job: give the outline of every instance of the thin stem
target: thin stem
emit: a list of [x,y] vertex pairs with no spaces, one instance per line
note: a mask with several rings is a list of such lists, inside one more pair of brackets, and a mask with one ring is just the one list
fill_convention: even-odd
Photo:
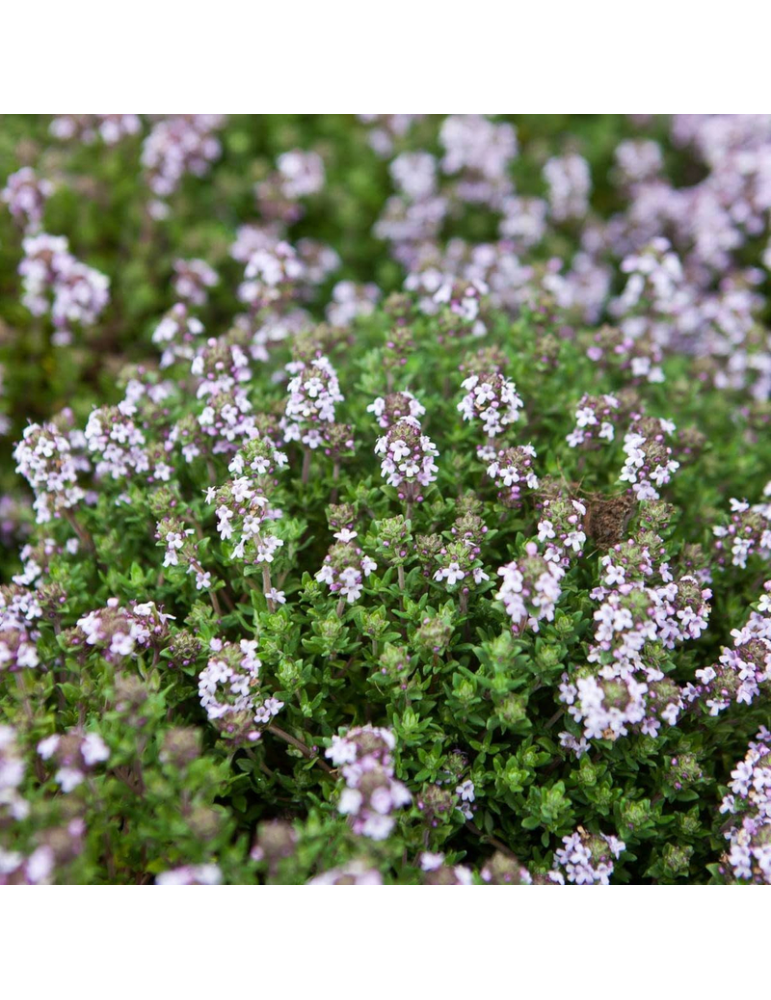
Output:
[[[111,882],[115,882],[116,870],[109,825],[105,825],[103,834],[104,856],[105,865],[107,869],[108,877]],[[90,791],[97,804],[97,811],[101,812],[103,808],[103,800],[92,778],[88,777],[87,784]]]
[[231,612],[235,610],[235,606],[227,591],[227,587],[221,588],[221,596],[228,608]]
[[[213,608],[218,617],[222,617],[222,611],[218,599],[212,589],[209,592]],[[235,605],[227,592],[226,587],[222,589],[222,597],[231,612],[235,611]],[[198,574],[203,575],[205,574],[204,568],[196,558],[190,558],[190,565]],[[192,522],[197,537],[199,541],[203,540],[204,536],[201,526],[197,522]]]
[[99,559],[93,538],[89,531],[82,526],[70,510],[64,509],[62,513],[65,518],[74,530],[80,541],[88,552],[94,557],[98,569],[103,573],[107,573],[107,566]]
[[337,503],[339,492],[337,485],[340,473],[340,464],[339,460],[335,460],[333,464],[333,481],[336,485],[332,489],[330,499],[331,503]]
[[210,589],[209,594],[213,609],[218,618],[224,617],[223,615],[221,607],[215,591]]
[[[34,726],[34,713],[31,706],[29,693],[24,676],[24,672],[21,671],[16,674],[16,683],[21,696],[29,727],[31,731]],[[35,774],[38,780],[41,784],[45,782],[46,778],[46,773],[43,761],[37,753],[34,759]]]
[[23,671],[16,673],[16,679],[17,687],[22,696],[22,700],[24,708],[30,723],[34,723],[34,714],[30,703],[29,694],[26,685]]
[[92,553],[95,553],[95,545],[92,537],[88,531],[80,524],[71,510],[64,508],[63,513],[65,518],[74,530],[82,544]]
[[306,448],[304,451],[301,482],[304,486],[308,483],[310,476],[312,454],[310,449]]
[[[58,656],[56,661],[58,669],[55,672],[55,679],[57,683],[57,696],[58,704],[60,709],[65,709],[67,702],[60,685],[66,682],[67,674],[63,656]],[[57,619],[53,624],[55,636],[59,636],[61,632],[61,627]]]
[[472,821],[467,821],[465,825],[474,835],[480,838],[483,842],[487,842],[518,863],[521,863],[512,850],[504,843],[494,836],[483,833]]
[[564,708],[560,708],[546,723],[546,728],[550,728],[563,716],[564,712]]
[[137,744],[135,760],[131,764],[132,771],[136,784],[137,795],[143,797],[145,793],[145,785],[142,764],[142,756],[145,748],[146,742],[143,737]]
[[297,749],[307,758],[315,761],[327,773],[334,773],[334,769],[328,765],[304,743],[274,724],[270,724],[266,730]]
[[250,758],[265,775],[271,778],[274,778],[274,773],[263,760],[259,759],[253,749],[247,747],[245,750],[246,755]]
[[266,599],[268,610],[271,613],[275,611],[275,605],[274,601],[270,595],[272,588],[270,569],[268,564],[264,562],[262,569],[263,589],[264,595]]
[[345,608],[345,599],[341,598],[338,602],[336,609],[336,613],[339,618],[342,618]]
[[397,573],[398,585],[399,589],[403,592],[405,589],[405,576],[404,567],[401,563],[397,567]]

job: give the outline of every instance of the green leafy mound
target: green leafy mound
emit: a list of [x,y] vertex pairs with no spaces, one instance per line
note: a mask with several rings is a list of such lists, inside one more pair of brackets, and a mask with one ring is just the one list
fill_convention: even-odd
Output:
[[[649,639],[643,653],[675,692],[687,691],[745,623],[763,578],[753,555],[744,568],[729,564],[716,546],[712,526],[729,524],[727,496],[757,496],[765,450],[746,445],[760,430],[722,394],[704,392],[677,356],[664,361],[666,382],[632,384],[616,370],[602,371],[586,354],[590,333],[565,340],[546,313],[490,317],[485,341],[476,340],[450,310],[430,319],[398,296],[347,332],[320,326],[271,353],[268,363],[243,364],[241,391],[257,429],[252,441],[202,433],[207,363],[233,359],[237,330],[212,343],[197,377],[183,360],[164,372],[128,370],[119,383],[128,406],[92,413],[83,439],[60,419],[43,432],[89,460],[74,472],[83,500],[48,493],[54,518],[37,526],[24,554],[26,581],[3,590],[6,609],[16,606],[39,663],[4,674],[3,714],[16,728],[16,753],[29,764],[21,791],[29,807],[4,850],[38,860],[41,844],[53,850],[57,880],[93,883],[185,879],[239,883],[325,880],[398,883],[545,881],[571,863],[559,860],[564,838],[579,838],[600,878],[608,862],[615,882],[700,882],[723,878],[720,800],[732,770],[768,713],[762,698],[712,715],[701,690],[652,736],[635,724],[582,742],[582,725],[570,714],[560,686],[588,674],[607,553],[622,552],[629,581],[646,559],[711,591],[707,626],[690,642]],[[583,551],[565,559],[553,616],[512,620],[500,596],[499,568],[525,563],[544,520],[575,500]],[[435,480],[414,490],[386,484],[375,443],[385,435],[371,404],[406,390],[426,409],[416,421],[437,450]],[[326,358],[340,389],[333,428],[318,449],[282,439],[289,379],[306,378],[319,358]],[[636,419],[671,419],[671,460],[680,464],[657,499],[638,501],[621,476],[626,432]],[[462,419],[463,380],[493,370],[514,384],[523,405],[501,434],[488,439],[480,421]],[[615,439],[584,449],[567,444],[583,394],[621,399]],[[493,441],[495,451],[532,445],[538,485],[515,495],[498,481],[478,452]],[[376,565],[345,598],[319,572],[328,564],[338,574],[366,559]],[[137,450],[121,433],[117,460],[98,435],[131,423]],[[249,512],[263,518],[256,534],[243,531]],[[221,508],[236,530],[220,538]],[[258,545],[273,538],[270,562],[259,557]],[[193,440],[200,450],[187,461],[180,449]],[[315,425],[299,417],[300,434]]]

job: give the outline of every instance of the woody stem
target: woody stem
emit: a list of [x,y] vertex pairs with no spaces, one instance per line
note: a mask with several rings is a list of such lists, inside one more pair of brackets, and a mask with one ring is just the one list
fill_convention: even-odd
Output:
[[307,758],[315,760],[326,773],[333,773],[333,769],[328,765],[303,742],[274,724],[269,724],[266,730],[297,749]]

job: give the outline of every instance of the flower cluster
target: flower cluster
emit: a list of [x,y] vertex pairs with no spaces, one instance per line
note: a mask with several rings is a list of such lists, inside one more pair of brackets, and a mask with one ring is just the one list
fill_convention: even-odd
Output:
[[[137,413],[137,402],[144,394],[144,388],[138,383],[133,383],[129,386],[126,398],[116,407],[105,407],[92,411],[84,432],[87,450],[95,459],[94,471],[98,478],[108,477],[114,480],[125,480],[135,475],[145,475],[149,482],[157,481],[164,482],[170,479],[173,469],[168,460],[169,456],[167,447],[155,445],[149,447],[144,433],[132,419]],[[153,393],[156,397],[163,396],[162,386],[157,393]]]
[[335,408],[344,398],[341,392],[336,373],[328,358],[321,356],[307,362],[292,362],[287,368],[293,376],[288,385],[288,396],[283,424],[285,442],[299,441],[311,450],[322,447],[335,420]]
[[539,620],[553,621],[556,605],[561,595],[560,582],[565,572],[555,561],[549,561],[540,554],[535,542],[528,542],[525,547],[525,555],[497,570],[503,581],[495,599],[502,601],[512,621],[512,631],[517,632],[527,627],[539,632]]
[[[212,163],[221,155],[221,145],[215,133],[224,124],[224,115],[175,115],[158,121],[144,141],[142,151],[142,163],[150,189],[158,199],[165,199],[175,192],[186,173],[202,178],[208,171]],[[154,214],[162,216],[167,212],[162,200],[151,206]]]
[[255,186],[256,201],[262,216],[274,224],[290,225],[298,221],[304,215],[304,207],[299,203],[301,199],[317,194],[323,188],[325,180],[324,162],[316,152],[293,149],[280,154],[277,160],[277,170]]
[[648,139],[631,139],[620,142],[615,151],[616,168],[620,182],[626,185],[631,185],[653,180],[658,176],[663,165],[662,151],[659,143]]
[[388,157],[393,151],[395,143],[406,135],[415,123],[425,116],[417,114],[400,114],[390,115],[368,114],[359,114],[358,119],[371,128],[368,138],[371,147],[380,157]]
[[359,600],[363,590],[364,582],[377,567],[376,562],[368,556],[363,551],[355,542],[357,532],[344,528],[335,533],[336,541],[330,548],[322,567],[315,575],[316,580],[327,585],[332,593],[340,596],[340,607],[345,602],[352,604]]
[[216,286],[219,280],[217,274],[205,261],[198,259],[179,259],[174,262],[174,276],[172,284],[176,294],[183,303],[195,306],[202,306],[206,304],[208,297],[208,289]]
[[375,868],[368,867],[363,861],[352,861],[346,865],[326,871],[312,879],[306,884],[311,885],[383,885],[381,873]]
[[495,885],[533,885],[533,879],[528,870],[515,859],[498,850],[486,863],[479,872],[483,883]]
[[555,882],[563,885],[567,882],[573,884],[593,884],[608,885],[614,870],[614,862],[626,848],[625,843],[613,835],[593,834],[580,827],[572,834],[563,838],[563,847],[555,852],[554,869],[550,874],[551,879]]
[[284,196],[289,199],[297,199],[318,193],[324,186],[325,176],[323,160],[317,153],[296,149],[283,152],[278,158],[277,163],[278,170],[281,177],[281,189]]
[[110,759],[110,751],[101,736],[94,732],[85,732],[75,729],[63,735],[54,734],[40,741],[37,747],[38,754],[45,761],[53,759],[58,768],[53,778],[64,793],[69,793],[84,782],[95,766]]
[[19,787],[22,783],[26,769],[26,763],[17,745],[17,734],[11,726],[0,725],[0,825],[5,825],[8,820],[20,821],[26,818],[29,813],[29,804],[19,792]]
[[765,559],[771,558],[771,503],[763,503],[751,506],[747,501],[733,498],[730,501],[731,515],[727,525],[717,525],[713,527],[713,533],[717,539],[716,548],[721,555],[730,547],[730,559],[733,566],[745,568],[749,557],[758,555]]
[[41,524],[48,522],[63,511],[76,506],[83,500],[85,493],[78,484],[78,471],[84,469],[83,461],[74,454],[69,440],[52,423],[41,425],[31,424],[25,429],[22,439],[14,449],[14,457],[17,463],[16,469],[29,483],[35,495],[34,507],[37,522]]
[[619,400],[609,393],[599,397],[585,394],[577,406],[575,415],[576,425],[566,439],[571,448],[586,446],[597,447],[604,442],[613,442],[615,435],[615,424],[619,408]]
[[716,715],[728,708],[731,703],[752,704],[761,694],[761,684],[767,684],[771,690],[771,617],[768,613],[771,609],[771,582],[767,582],[759,604],[759,611],[752,611],[747,622],[742,628],[732,630],[733,648],[723,647],[717,663],[695,671],[699,682],[699,696],[712,715]]
[[771,884],[771,734],[764,726],[750,745],[746,756],[731,773],[730,792],[723,798],[720,808],[721,814],[728,814],[733,820],[725,834],[730,846],[725,859],[735,879],[752,884]]
[[288,459],[285,453],[278,448],[267,434],[265,436],[253,437],[248,440],[241,449],[231,460],[228,466],[229,471],[235,475],[241,475],[249,473],[256,478],[275,485],[276,480],[272,479],[276,472],[288,467]]
[[241,383],[248,382],[252,375],[249,357],[237,340],[226,337],[208,338],[204,344],[200,346],[190,367],[190,372],[198,381],[196,396],[200,399],[226,394]]
[[497,453],[491,448],[490,462],[487,468],[487,473],[491,480],[501,487],[498,494],[499,501],[507,507],[519,506],[524,486],[533,491],[539,487],[539,480],[533,469],[533,461],[537,456],[534,447],[529,444],[501,449]]
[[654,553],[661,544],[659,536],[652,532],[617,545],[601,560],[604,584],[593,591],[591,595],[602,603],[594,615],[595,624],[594,642],[587,655],[587,666],[579,669],[574,677],[563,674],[560,696],[571,717],[583,726],[584,738],[615,740],[635,729],[652,736],[657,735],[662,723],[674,725],[688,704],[698,693],[693,684],[683,690],[668,677],[662,667],[662,653],[681,643],[698,638],[706,628],[712,591],[690,574],[675,580],[667,562],[656,564]]
[[421,854],[420,861],[421,870],[425,872],[424,885],[472,885],[472,871],[464,865],[450,865],[445,863],[445,855],[440,852],[435,853],[426,851]]
[[166,516],[156,524],[156,538],[159,544],[165,547],[163,568],[185,567],[185,574],[195,574],[196,590],[208,590],[212,585],[212,575],[210,571],[205,570],[199,559],[198,542],[193,540],[194,529],[187,527],[184,521],[175,516]]
[[0,885],[29,885],[52,884],[57,873],[57,868],[65,866],[79,857],[84,849],[85,824],[81,818],[76,817],[64,825],[43,830],[36,838],[39,844],[28,854],[18,851],[7,851],[0,847]]
[[[303,268],[302,276],[304,283],[310,286],[317,286],[322,284],[341,266],[341,260],[334,248],[309,237],[303,237],[297,241],[296,247],[298,256],[302,262]],[[303,298],[311,296],[312,292],[310,288],[302,288]]]
[[591,189],[591,176],[589,166],[585,159],[576,153],[552,158],[544,165],[543,174],[548,186],[549,203],[552,214],[556,220],[561,222],[583,217],[587,214],[588,200]]
[[218,489],[210,488],[207,492],[206,501],[216,505],[217,529],[222,540],[237,540],[232,551],[233,558],[259,564],[272,562],[277,549],[283,545],[283,541],[272,533],[270,524],[280,516],[280,511],[270,508],[268,499],[255,488],[254,480],[247,476],[239,476]]
[[391,730],[366,725],[349,729],[343,736],[334,736],[325,754],[341,772],[346,786],[341,794],[338,806],[339,813],[351,817],[353,833],[376,840],[384,840],[389,836],[396,822],[394,811],[411,803],[412,796],[404,784],[395,778],[392,754],[396,740]]
[[456,195],[466,202],[486,204],[493,208],[499,206],[504,197],[510,193],[513,187],[508,174],[508,168],[518,149],[515,129],[509,123],[493,123],[483,115],[448,115],[441,128],[439,138],[445,152],[441,162],[443,173],[460,176],[456,184]]
[[[584,676],[577,676],[574,683],[563,681],[560,699],[569,706],[568,712],[577,723],[583,724],[583,739],[605,739],[613,741],[629,733],[629,727],[639,726],[650,735],[655,735],[661,723],[654,715],[647,698],[648,686],[629,671],[609,676],[587,669]],[[665,695],[666,701],[661,718],[674,726],[684,705],[680,691],[671,683]],[[581,753],[586,750],[586,742],[572,740],[570,732],[561,734],[563,745]]]
[[625,333],[619,328],[605,324],[596,330],[588,331],[580,335],[581,342],[586,344],[586,355],[600,370],[617,373],[626,381],[637,382],[660,383],[665,381],[665,374],[661,365],[664,354],[660,344],[647,333],[634,337]]
[[6,203],[12,216],[27,234],[39,231],[41,225],[46,201],[54,191],[54,186],[49,180],[38,178],[32,167],[23,167],[8,177],[5,188],[0,193],[0,199]]
[[238,295],[241,301],[255,311],[263,310],[269,308],[273,310],[286,309],[298,295],[299,282],[305,277],[305,266],[294,247],[286,241],[282,240],[258,247],[249,255],[245,270],[245,279],[239,287]]
[[411,392],[405,390],[391,393],[385,397],[378,397],[367,407],[367,411],[374,414],[380,427],[387,430],[404,418],[409,417],[417,420],[425,415],[426,410]]
[[402,417],[389,428],[387,434],[379,438],[375,447],[375,453],[382,456],[381,471],[389,486],[396,487],[400,499],[405,501],[409,508],[415,502],[422,502],[425,488],[435,481],[438,469],[434,461],[439,452],[428,436],[423,434],[420,422],[416,417]]
[[23,572],[13,576],[13,583],[25,588],[44,578],[50,571],[51,556],[61,555],[64,550],[71,555],[76,555],[80,547],[80,542],[78,538],[69,538],[62,549],[51,537],[43,539],[38,545],[25,545],[18,553],[23,566]]
[[256,655],[257,641],[244,639],[237,643],[213,639],[209,643],[211,654],[206,667],[198,676],[198,692],[202,708],[206,711],[207,717],[224,739],[235,744],[255,742],[261,735],[260,727],[267,726],[285,705],[273,696],[266,697],[260,690],[260,674],[261,662]]
[[42,616],[43,612],[34,593],[20,586],[0,588],[0,671],[16,671],[40,666],[40,659],[36,644],[39,633],[35,627],[35,621]]
[[416,802],[417,809],[422,816],[424,824],[432,830],[436,830],[441,825],[459,817],[469,821],[473,819],[473,805],[475,801],[475,787],[473,781],[467,780],[453,788],[449,785],[454,778],[446,771],[437,782],[424,785]]
[[542,500],[540,519],[538,523],[538,542],[545,545],[544,558],[567,566],[572,558],[580,555],[586,542],[586,534],[584,530],[584,522],[587,512],[585,504],[576,499],[558,494],[554,496],[547,496]]
[[503,434],[506,427],[518,420],[523,403],[516,390],[515,384],[497,371],[479,375],[473,374],[463,381],[462,386],[468,392],[457,406],[465,421],[481,420],[486,437],[490,440]]
[[191,366],[191,373],[197,381],[196,397],[203,405],[193,423],[180,423],[171,431],[167,445],[180,443],[187,462],[192,461],[206,450],[213,454],[227,454],[236,452],[244,440],[253,437],[258,433],[252,406],[245,385],[252,377],[249,358],[234,335],[208,339],[197,351]]
[[462,603],[463,608],[472,583],[477,586],[490,578],[484,570],[481,558],[481,545],[488,530],[481,517],[472,510],[468,510],[455,520],[451,529],[451,540],[439,548],[435,555],[435,561],[438,566],[433,575],[434,580],[445,583],[449,588],[454,588],[457,584],[461,584]]
[[483,336],[486,332],[486,327],[481,316],[483,300],[489,291],[489,286],[481,278],[463,279],[454,279],[446,278],[441,283],[432,296],[431,312],[435,313],[440,317],[442,328],[446,329],[448,336],[463,336],[470,332],[475,336]]
[[123,658],[134,656],[139,649],[152,646],[157,650],[165,645],[169,637],[168,621],[173,620],[175,616],[166,614],[157,608],[154,602],[135,603],[131,608],[121,607],[118,598],[109,598],[106,607],[89,613],[78,620],[74,634],[68,636],[68,643],[71,647],[84,646],[97,648],[108,662],[119,663]]
[[399,192],[411,200],[417,202],[433,194],[436,188],[436,158],[428,152],[405,152],[396,157],[390,164],[389,170],[395,186]]
[[186,865],[159,873],[155,879],[155,884],[163,886],[198,885],[219,885],[222,881],[222,873],[218,865],[211,863],[198,865]]
[[50,315],[55,331],[53,339],[55,344],[64,345],[71,343],[73,325],[90,326],[96,323],[109,301],[109,280],[107,276],[77,260],[69,250],[68,239],[42,233],[25,237],[23,244],[24,257],[19,265],[24,287],[23,303],[34,316]]
[[672,447],[667,444],[667,436],[674,433],[675,428],[672,422],[664,419],[636,416],[632,425],[625,435],[623,449],[627,457],[620,477],[620,481],[629,483],[638,500],[659,500],[659,489],[671,481],[671,477],[680,468],[680,463],[672,458]]
[[200,319],[190,313],[188,306],[181,302],[171,307],[158,324],[152,334],[152,340],[162,351],[160,367],[167,368],[178,360],[192,360],[194,353],[194,343],[204,332],[204,327]]
[[621,263],[621,272],[629,276],[621,295],[610,304],[610,312],[619,322],[621,332],[636,341],[646,335],[656,342],[666,342],[671,335],[669,329],[678,325],[678,319],[689,302],[687,293],[684,289],[684,276],[681,262],[668,240],[658,236],[637,253],[628,254]]
[[62,141],[76,140],[85,145],[91,145],[100,140],[109,146],[114,145],[127,136],[137,135],[141,130],[141,120],[138,114],[86,114],[82,115],[61,115],[54,118],[50,126],[51,135]]
[[357,317],[365,317],[372,314],[380,297],[380,291],[376,285],[372,284],[358,285],[348,280],[338,282],[332,290],[330,302],[326,310],[326,319],[332,326],[345,328],[350,326]]

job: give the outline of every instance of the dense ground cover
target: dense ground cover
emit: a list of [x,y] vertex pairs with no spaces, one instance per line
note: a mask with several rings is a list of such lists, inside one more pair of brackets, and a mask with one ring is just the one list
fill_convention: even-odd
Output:
[[771,354],[768,327],[771,117],[65,116],[54,119],[9,116],[0,121],[0,449],[0,882],[472,884],[771,881],[771,571]]

